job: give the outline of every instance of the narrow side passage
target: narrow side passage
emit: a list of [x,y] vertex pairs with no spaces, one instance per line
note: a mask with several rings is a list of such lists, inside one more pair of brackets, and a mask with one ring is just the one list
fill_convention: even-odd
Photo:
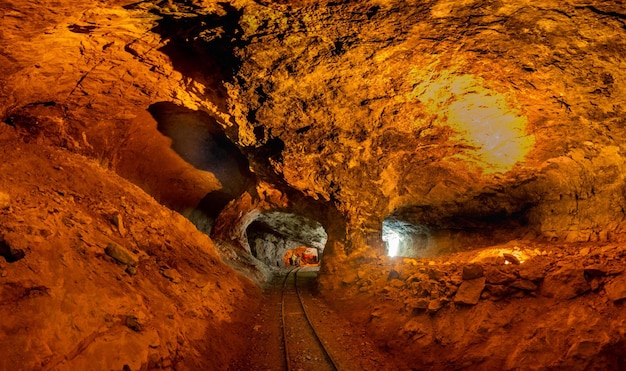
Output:
[[423,225],[416,225],[392,218],[388,218],[383,221],[382,228],[382,239],[385,243],[387,248],[387,255],[391,257],[397,256],[412,257],[425,256],[428,252],[429,248],[434,249],[431,245],[431,241],[429,228]]
[[539,227],[529,221],[533,205],[521,202],[513,198],[506,199],[485,195],[480,195],[463,204],[443,204],[435,206],[421,206],[409,205],[398,208],[386,217],[382,224],[381,236],[386,245],[386,255],[391,256],[416,257],[435,257],[440,255],[486,247],[516,239],[527,238],[531,239],[537,235]]
[[255,193],[245,192],[237,199],[226,206],[217,219],[211,235],[226,262],[241,273],[261,283],[271,281],[272,271],[293,265],[283,260],[286,251],[296,248],[300,259],[304,258],[307,248],[316,250],[319,261],[324,265],[329,256],[334,256],[343,246],[336,241],[343,241],[345,236],[345,221],[332,204],[311,199],[286,187],[279,190],[262,181],[257,186]]
[[196,225],[198,229],[209,235],[215,220],[223,208],[232,200],[255,184],[256,176],[250,171],[247,158],[242,154],[237,146],[229,139],[221,126],[210,116],[206,112],[196,111],[167,102],[161,102],[151,105],[148,110],[158,123],[158,130],[172,141],[171,147],[180,157],[197,169],[213,174],[223,187],[210,192],[196,205],[190,205],[184,209],[179,211]]

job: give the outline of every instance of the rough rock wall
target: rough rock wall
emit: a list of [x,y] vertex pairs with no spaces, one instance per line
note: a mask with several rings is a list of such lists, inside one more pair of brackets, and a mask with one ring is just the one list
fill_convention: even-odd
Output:
[[366,242],[369,231],[380,229],[380,222],[389,215],[445,234],[451,230],[467,234],[456,242],[441,238],[451,252],[486,230],[510,219],[517,223],[517,236],[576,241],[619,239],[623,217],[623,156],[624,48],[624,11],[619,2],[459,2],[437,1],[414,3],[390,1],[345,2],[251,6],[244,8],[240,24],[247,44],[237,50],[242,62],[236,83],[230,91],[241,144],[253,146],[276,137],[284,143],[281,160],[272,165],[292,186],[314,197],[332,200],[349,220],[351,238]]
[[0,57],[5,67],[0,75],[0,117],[2,121],[19,129],[30,142],[60,146],[96,159],[141,187],[161,202],[177,210],[194,207],[209,192],[220,188],[220,183],[213,174],[200,171],[184,161],[170,147],[170,140],[157,131],[157,124],[147,111],[150,105],[163,101],[171,102],[194,110],[202,106],[211,113],[220,99],[203,100],[196,96],[216,94],[199,83],[187,80],[173,68],[167,56],[158,50],[164,45],[159,35],[149,30],[157,26],[158,17],[147,12],[121,8],[126,3],[113,1],[99,4],[87,1],[57,2],[6,2],[1,3],[2,29],[0,36]]
[[11,128],[0,130],[0,273],[0,349],[0,369],[59,370],[96,369],[134,370],[161,369],[221,369],[233,358],[240,357],[246,345],[238,334],[248,329],[260,295],[258,288],[221,262],[213,242],[180,215],[160,205],[138,188],[93,161],[57,148],[20,142]]
[[163,46],[160,36],[152,32],[158,17],[145,11],[122,8],[128,2],[56,1],[2,1],[0,7],[0,218],[1,369],[191,369],[222,369],[246,347],[240,334],[247,330],[259,299],[258,288],[220,261],[215,244],[181,216],[158,203],[180,211],[194,207],[209,193],[222,187],[216,176],[191,166],[170,148],[172,142],[158,130],[157,123],[147,110],[151,105],[164,101],[196,110],[201,106],[212,113],[219,99],[203,100],[215,92],[185,78],[173,68],[167,56],[158,50]]

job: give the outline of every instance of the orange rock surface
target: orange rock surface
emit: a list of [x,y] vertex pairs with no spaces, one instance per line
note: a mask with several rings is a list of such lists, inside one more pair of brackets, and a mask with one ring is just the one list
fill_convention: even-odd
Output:
[[[190,369],[224,369],[242,356],[260,299],[259,284],[271,277],[273,269],[254,257],[247,236],[248,227],[265,212],[273,223],[294,214],[302,218],[271,231],[257,230],[301,246],[316,222],[328,233],[318,288],[329,304],[362,329],[388,354],[417,369],[624,369],[624,277],[626,189],[624,185],[626,12],[622,1],[426,1],[417,3],[393,0],[343,1],[170,0],[166,1],[5,0],[0,3],[0,324],[0,368],[5,369]],[[387,257],[386,240],[395,242],[399,257]]]

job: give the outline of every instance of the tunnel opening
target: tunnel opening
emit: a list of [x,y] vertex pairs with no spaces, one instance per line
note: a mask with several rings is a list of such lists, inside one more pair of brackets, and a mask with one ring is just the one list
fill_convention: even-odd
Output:
[[396,219],[392,217],[384,220],[382,226],[382,239],[385,243],[386,247],[386,254],[391,257],[399,256],[410,257],[425,256],[431,246],[432,240],[429,228],[423,225],[415,225],[405,221]]
[[382,224],[381,238],[385,243],[387,256],[422,257],[435,257],[457,252],[483,248],[519,239],[533,239],[537,234],[536,227],[530,223],[528,215],[533,205],[525,203],[507,205],[503,202],[499,203],[484,197],[480,197],[462,205],[457,204],[437,207],[417,206],[407,206],[399,208],[385,218]]
[[283,263],[287,266],[299,267],[302,266],[319,266],[319,254],[317,249],[305,246],[299,246],[299,247],[286,251],[283,257]]
[[282,268],[299,265],[318,265],[323,257],[324,248],[328,239],[328,234],[319,222],[297,214],[273,211],[261,213],[246,229],[246,234],[251,253],[256,259],[273,268]]

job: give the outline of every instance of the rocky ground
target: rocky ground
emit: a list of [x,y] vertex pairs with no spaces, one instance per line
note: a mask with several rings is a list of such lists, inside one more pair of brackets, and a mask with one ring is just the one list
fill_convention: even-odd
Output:
[[626,297],[625,248],[624,244],[567,244],[549,245],[512,241],[504,245],[432,259],[381,258],[354,268],[354,273],[344,279],[337,291],[342,299],[328,298],[340,314],[363,326],[380,347],[419,370],[479,369],[524,370],[596,370],[621,369],[625,366],[623,354],[626,323],[623,304]]

